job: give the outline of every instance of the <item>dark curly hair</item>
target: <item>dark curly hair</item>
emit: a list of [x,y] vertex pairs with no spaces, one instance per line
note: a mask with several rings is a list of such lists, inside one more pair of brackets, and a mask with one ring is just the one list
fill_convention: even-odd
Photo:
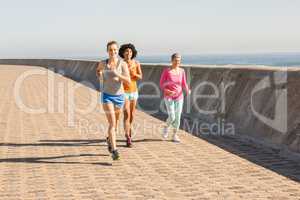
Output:
[[125,50],[129,48],[130,49],[132,50],[132,56],[131,60],[132,59],[136,57],[138,52],[137,51],[134,45],[130,43],[129,44],[125,44],[121,45],[120,49],[119,50],[119,56],[124,59],[124,54]]

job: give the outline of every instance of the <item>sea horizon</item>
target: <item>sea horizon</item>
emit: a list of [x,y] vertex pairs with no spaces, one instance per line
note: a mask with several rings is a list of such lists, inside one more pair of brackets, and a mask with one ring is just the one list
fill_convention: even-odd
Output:
[[[290,53],[229,53],[207,54],[182,54],[182,64],[191,65],[251,65],[256,65],[279,66],[285,66],[289,67],[296,66],[300,66],[300,52],[294,52]],[[136,59],[143,63],[150,63],[161,64],[170,63],[170,55],[163,54],[159,55],[138,55]],[[107,57],[93,56],[76,56],[74,57],[69,57],[70,59],[97,60],[101,60]]]
[[[300,66],[300,52],[293,52],[289,53],[233,53],[203,54],[182,54],[182,65],[193,65],[256,65],[279,66],[283,67],[285,66],[289,67],[296,66]],[[4,58],[0,58],[1,59],[64,59],[81,60],[85,60],[98,61],[107,58],[103,56],[76,56],[58,56],[40,57],[36,56],[24,57]],[[148,63],[161,64],[170,63],[170,55],[163,54],[159,55],[138,55],[136,59],[142,63]]]

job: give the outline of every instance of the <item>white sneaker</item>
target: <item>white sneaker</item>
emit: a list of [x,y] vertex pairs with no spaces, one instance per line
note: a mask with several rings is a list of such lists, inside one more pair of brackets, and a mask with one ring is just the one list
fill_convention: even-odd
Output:
[[168,137],[168,128],[166,125],[163,129],[162,133],[162,137],[165,139],[169,138]]
[[180,143],[180,139],[177,134],[174,134],[173,137],[173,142],[175,142]]

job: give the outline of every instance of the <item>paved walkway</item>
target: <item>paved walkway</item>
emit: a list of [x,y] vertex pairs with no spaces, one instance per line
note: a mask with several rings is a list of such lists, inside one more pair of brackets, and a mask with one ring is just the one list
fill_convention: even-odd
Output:
[[[137,122],[145,125],[138,127],[138,133],[135,139],[134,148],[126,149],[122,134],[118,135],[121,160],[113,162],[107,151],[106,145],[104,141],[105,135],[102,129],[106,119],[99,106],[90,113],[85,115],[79,112],[75,113],[75,127],[68,127],[68,107],[67,90],[63,91],[64,96],[59,95],[59,87],[70,85],[74,86],[75,82],[59,75],[55,75],[54,113],[29,114],[21,110],[16,104],[13,91],[15,80],[25,71],[41,69],[37,67],[11,66],[0,66],[0,196],[0,200],[35,199],[78,199],[82,200],[89,199],[181,199],[248,199],[252,200],[257,199],[300,199],[300,167],[299,163],[280,157],[274,152],[252,146],[231,138],[210,138],[206,140],[195,137],[181,131],[182,144],[177,144],[167,141],[162,141],[156,129],[162,122],[141,112],[137,112]],[[20,90],[23,103],[28,106],[35,109],[47,106],[47,77],[43,75],[35,75],[25,79]],[[81,86],[75,93],[75,103],[80,108],[84,107],[90,102],[89,89]],[[64,102],[64,106],[57,103]],[[95,91],[91,93],[97,95]]]

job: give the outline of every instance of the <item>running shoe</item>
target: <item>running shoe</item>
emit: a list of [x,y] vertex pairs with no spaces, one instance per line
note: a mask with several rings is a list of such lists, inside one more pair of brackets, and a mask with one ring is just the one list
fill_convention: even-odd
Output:
[[173,142],[180,143],[180,139],[177,134],[174,134],[173,137]]
[[112,155],[111,155],[113,160],[119,160],[120,156],[119,155],[118,150],[114,150],[112,151]]
[[168,138],[168,128],[169,127],[165,126],[162,131],[162,136],[165,140],[166,139]]
[[132,141],[130,136],[126,136],[127,140],[126,141],[126,146],[130,148],[132,147]]

